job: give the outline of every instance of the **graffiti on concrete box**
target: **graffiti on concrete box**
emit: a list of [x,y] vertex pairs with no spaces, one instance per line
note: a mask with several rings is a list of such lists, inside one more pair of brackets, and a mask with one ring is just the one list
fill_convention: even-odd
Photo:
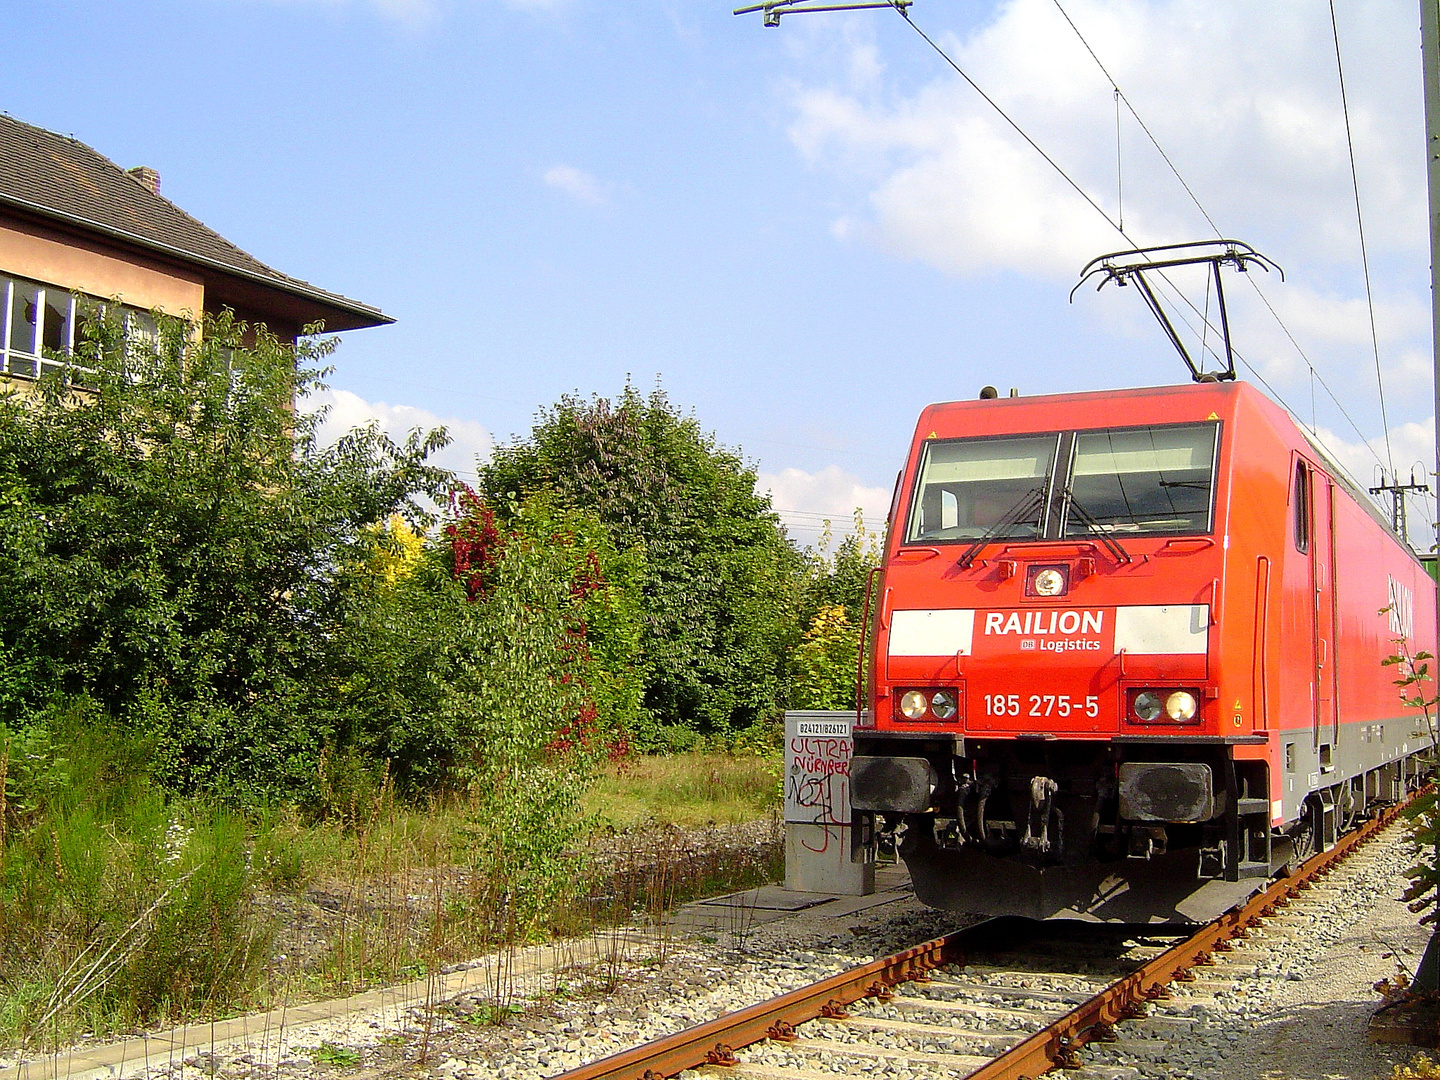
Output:
[[849,778],[850,760],[853,752],[852,719],[802,719],[787,716],[786,756],[785,819],[787,823],[849,826],[852,820],[849,799]]

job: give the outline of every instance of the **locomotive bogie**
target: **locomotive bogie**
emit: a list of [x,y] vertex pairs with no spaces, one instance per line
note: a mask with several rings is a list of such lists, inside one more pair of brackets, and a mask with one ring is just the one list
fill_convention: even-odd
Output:
[[923,413],[895,498],[883,572],[873,591],[872,647],[851,783],[856,810],[896,834],[921,899],[938,906],[978,912],[1187,920],[1232,902],[1415,781],[1432,744],[1425,718],[1402,704],[1384,660],[1396,652],[1435,651],[1434,582],[1370,504],[1279,409],[1244,383],[934,405]]

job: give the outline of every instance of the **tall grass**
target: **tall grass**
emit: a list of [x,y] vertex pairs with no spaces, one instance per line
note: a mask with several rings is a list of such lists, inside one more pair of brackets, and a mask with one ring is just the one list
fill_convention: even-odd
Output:
[[[397,800],[387,777],[358,771],[353,761],[326,759],[313,805],[260,809],[243,816],[210,801],[168,796],[150,776],[146,743],[80,704],[60,708],[22,732],[0,732],[0,1046],[59,1047],[86,1033],[102,1036],[140,1027],[341,994],[412,978],[499,947],[502,958],[532,942],[628,924],[646,928],[636,948],[662,960],[669,945],[664,913],[686,900],[773,880],[781,873],[773,770],[760,758],[711,753],[639,759],[607,768],[590,797],[587,829],[541,837],[529,815],[548,813],[545,798],[520,799],[530,810],[498,814],[495,793],[452,796],[421,808]],[[770,838],[736,849],[722,837],[699,840],[679,826],[746,821],[770,817]],[[511,988],[502,962],[492,995],[497,1016],[507,1015]]]
[[192,801],[170,801],[150,779],[144,740],[110,726],[84,703],[54,708],[42,721],[19,733],[0,732],[0,759],[4,760],[3,834],[0,838],[0,1040],[62,1043],[81,1031],[105,1032],[123,1026],[184,1017],[239,1002],[264,956],[265,940],[248,916],[248,877],[245,823],[224,809]]
[[736,824],[766,817],[779,806],[780,759],[777,754],[709,752],[665,756],[651,756],[623,759],[606,767],[590,789],[586,806],[617,828],[627,829],[650,822],[688,828],[708,824]]

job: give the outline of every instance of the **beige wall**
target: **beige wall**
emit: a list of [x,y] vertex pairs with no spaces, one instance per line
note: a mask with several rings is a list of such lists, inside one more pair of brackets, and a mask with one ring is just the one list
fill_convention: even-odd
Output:
[[0,395],[9,394],[14,394],[23,399],[31,397],[35,391],[35,380],[0,374]]
[[0,220],[0,271],[104,299],[117,298],[127,304],[146,310],[157,308],[171,315],[198,315],[204,311],[204,287],[198,275],[133,256],[122,257],[106,250],[103,246],[23,222]]

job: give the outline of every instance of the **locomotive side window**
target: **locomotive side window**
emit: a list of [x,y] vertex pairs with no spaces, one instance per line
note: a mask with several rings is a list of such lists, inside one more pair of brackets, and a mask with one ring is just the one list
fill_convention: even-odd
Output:
[[1117,535],[1210,533],[1217,423],[1081,432],[1076,437],[1063,536],[1077,537],[1102,533]]
[[1303,461],[1297,461],[1295,473],[1293,506],[1294,510],[1294,539],[1297,550],[1302,553],[1307,553],[1310,545],[1310,475],[1309,470]]
[[931,441],[926,443],[906,533],[906,542],[972,540],[988,535],[998,538],[1035,538],[1041,535],[1049,480],[1054,465],[1059,436],[1053,434],[1025,437]]

